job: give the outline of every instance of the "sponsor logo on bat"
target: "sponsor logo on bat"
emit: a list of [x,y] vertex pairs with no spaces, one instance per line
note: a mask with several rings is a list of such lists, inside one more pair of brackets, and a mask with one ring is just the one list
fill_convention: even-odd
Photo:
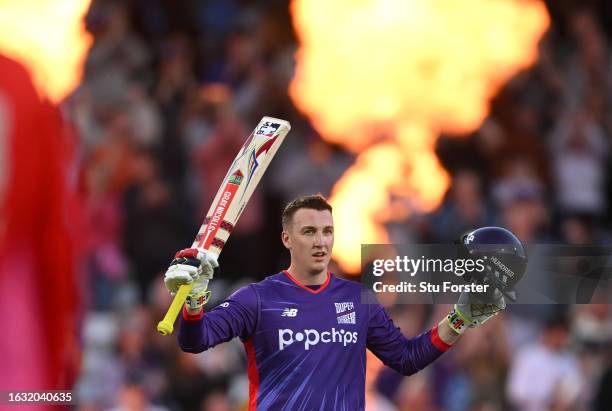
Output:
[[231,175],[228,181],[232,184],[240,185],[242,181],[244,176],[240,170],[238,170],[233,174]]
[[257,136],[262,135],[266,137],[273,137],[274,135],[280,127],[281,125],[277,123],[267,122],[265,122],[255,133]]
[[203,242],[205,246],[209,237],[217,231],[218,227],[224,216],[226,211],[234,192],[230,191],[226,189],[222,195],[216,208],[212,215],[209,223],[208,223]]
[[[219,227],[219,228],[224,230],[230,233],[234,230],[234,225],[230,222],[226,220],[224,220],[220,222]],[[206,225],[211,221],[211,217],[209,216],[205,218],[204,224],[206,224]],[[199,233],[197,238],[195,239],[198,241],[202,238],[203,234]]]

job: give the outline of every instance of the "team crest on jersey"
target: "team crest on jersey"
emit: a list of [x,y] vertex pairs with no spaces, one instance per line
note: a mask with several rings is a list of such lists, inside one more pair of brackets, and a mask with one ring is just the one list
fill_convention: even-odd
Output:
[[[337,317],[338,324],[356,324],[356,314],[353,310],[354,310],[354,303],[351,301],[345,302],[334,303],[335,308]],[[348,312],[352,311],[354,312]]]
[[336,314],[340,314],[354,309],[354,303],[351,301],[347,302],[334,303],[336,311]]
[[337,318],[338,324],[356,324],[356,313],[354,312],[350,312],[352,313],[345,314],[338,317]]
[[298,309],[294,308],[284,308],[282,313],[281,316],[286,317],[296,317],[298,312]]

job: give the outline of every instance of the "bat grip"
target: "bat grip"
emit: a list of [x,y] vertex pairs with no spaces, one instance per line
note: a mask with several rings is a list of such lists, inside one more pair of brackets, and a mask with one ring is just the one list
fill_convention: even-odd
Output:
[[159,322],[157,326],[157,330],[163,335],[168,335],[172,334],[173,330],[173,326],[175,321],[182,309],[184,303],[189,293],[193,287],[194,283],[181,285],[175,295],[172,302],[165,315],[163,319]]

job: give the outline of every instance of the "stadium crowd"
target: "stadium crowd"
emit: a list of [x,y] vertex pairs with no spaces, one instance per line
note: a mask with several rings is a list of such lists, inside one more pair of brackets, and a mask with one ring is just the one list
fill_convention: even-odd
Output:
[[[76,387],[80,411],[131,410],[225,411],[246,409],[248,386],[243,346],[237,340],[196,356],[179,351],[175,338],[158,336],[154,327],[171,301],[161,278],[174,252],[190,244],[227,168],[252,127],[264,114],[289,119],[294,128],[256,191],[220,259],[220,271],[212,283],[213,307],[234,289],[284,268],[288,261],[279,239],[281,206],[297,195],[321,192],[327,196],[354,156],[323,140],[291,101],[286,91],[294,70],[293,56],[298,47],[286,1],[190,0],[176,2],[157,0],[93,0],[85,25],[94,38],[79,88],[62,104],[63,111],[80,135],[81,182],[86,201],[86,263],[83,270],[82,365]],[[478,130],[467,136],[441,136],[436,151],[452,177],[452,184],[441,206],[432,213],[416,216],[388,227],[395,242],[448,243],[467,228],[502,224],[526,243],[607,244],[611,239],[612,170],[609,161],[612,126],[612,84],[611,9],[603,2],[549,2],[552,27],[542,40],[537,64],[513,78],[492,101],[490,115]],[[424,411],[571,410],[612,410],[612,309],[607,305],[516,305],[481,329],[468,332],[458,345],[433,366],[409,378],[372,365],[367,409]],[[450,307],[403,305],[388,308],[406,335],[416,335]]]

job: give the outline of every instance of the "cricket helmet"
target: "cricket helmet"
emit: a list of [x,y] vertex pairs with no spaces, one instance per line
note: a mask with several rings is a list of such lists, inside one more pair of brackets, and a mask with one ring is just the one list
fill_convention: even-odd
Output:
[[463,278],[467,281],[480,284],[490,284],[490,293],[496,288],[512,300],[516,301],[516,294],[514,287],[522,278],[526,270],[528,258],[525,249],[519,239],[510,231],[504,228],[491,226],[471,230],[461,235],[458,239],[460,257],[473,260],[480,259],[484,261],[485,269],[481,272],[473,272]]

